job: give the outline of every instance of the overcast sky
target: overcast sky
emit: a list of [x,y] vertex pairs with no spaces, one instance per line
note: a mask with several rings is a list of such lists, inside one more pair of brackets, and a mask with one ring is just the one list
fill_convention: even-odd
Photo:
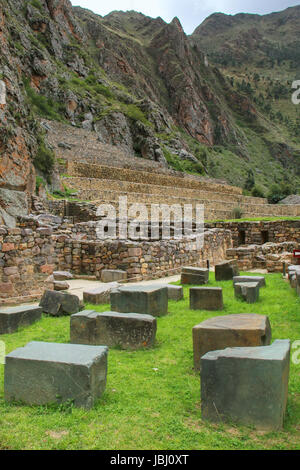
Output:
[[155,18],[159,16],[163,18],[166,22],[170,22],[176,15],[179,18],[186,33],[191,34],[196,27],[209,15],[216,12],[222,12],[227,14],[246,13],[251,13],[264,14],[282,10],[288,7],[298,5],[300,1],[284,0],[186,0],[182,1],[176,0],[114,0],[107,1],[101,0],[71,0],[73,5],[79,5],[103,16],[115,10],[134,10]]

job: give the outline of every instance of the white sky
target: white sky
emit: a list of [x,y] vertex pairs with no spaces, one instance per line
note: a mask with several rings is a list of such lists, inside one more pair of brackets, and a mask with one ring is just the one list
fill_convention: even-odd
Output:
[[155,18],[159,16],[163,18],[166,22],[170,22],[176,15],[179,18],[187,34],[191,34],[196,27],[209,15],[216,12],[220,12],[228,14],[245,13],[253,13],[264,14],[283,10],[288,7],[298,5],[300,0],[285,0],[186,0],[184,1],[174,0],[110,0],[109,2],[101,0],[71,0],[72,5],[81,6],[103,16],[115,10],[123,10],[121,11],[134,10],[143,13],[148,16]]

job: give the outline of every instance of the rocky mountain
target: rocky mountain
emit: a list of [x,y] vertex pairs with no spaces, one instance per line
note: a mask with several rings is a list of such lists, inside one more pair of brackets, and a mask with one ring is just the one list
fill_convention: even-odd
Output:
[[[93,130],[97,133],[100,141],[120,147],[130,155],[135,155],[162,163],[178,170],[226,179],[229,183],[243,186],[251,172],[265,190],[272,181],[299,184],[299,159],[300,141],[296,135],[291,142],[283,126],[275,125],[267,112],[262,112],[253,96],[232,82],[232,73],[216,58],[226,41],[219,38],[219,33],[229,36],[236,23],[224,15],[215,15],[204,22],[191,37],[186,36],[177,17],[169,25],[160,18],[153,19],[136,12],[115,12],[103,17],[78,7],[73,7],[68,0],[0,0],[0,91],[5,89],[5,104],[0,104],[0,222],[7,222],[17,213],[26,213],[30,208],[30,197],[35,191],[37,177],[50,182],[56,162],[39,118],[46,118]],[[271,42],[276,43],[269,26],[254,26],[252,19],[249,28],[245,26],[246,36],[260,37],[257,33],[248,31],[257,28],[262,37],[269,31]],[[297,20],[291,15],[281,27],[297,28]],[[212,52],[208,36],[213,36],[215,42]],[[246,64],[248,55],[240,52]],[[258,47],[254,40],[253,48]]]

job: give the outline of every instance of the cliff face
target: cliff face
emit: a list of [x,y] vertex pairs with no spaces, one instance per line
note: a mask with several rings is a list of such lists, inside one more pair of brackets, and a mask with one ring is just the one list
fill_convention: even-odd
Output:
[[[254,139],[261,139],[262,130],[268,127],[267,120],[257,110],[250,97],[236,89],[226,77],[207,60],[205,46],[201,41],[201,28],[191,37],[186,36],[177,17],[168,25],[160,18],[152,19],[135,12],[114,12],[103,18],[87,10],[72,7],[68,0],[2,0],[0,6],[0,94],[5,90],[0,106],[0,223],[13,223],[13,215],[30,211],[30,196],[35,190],[36,175],[50,182],[55,161],[39,118],[58,120],[95,131],[102,142],[120,146],[128,153],[154,160],[181,170],[225,178],[232,183],[242,185],[250,168],[257,167],[264,183],[280,177],[281,168],[272,167],[272,153],[263,157],[253,156]],[[215,18],[220,31],[230,31],[232,20],[222,22]],[[210,20],[204,29],[206,35],[215,28]],[[260,37],[258,31],[247,36]],[[271,165],[266,169],[264,159]]]

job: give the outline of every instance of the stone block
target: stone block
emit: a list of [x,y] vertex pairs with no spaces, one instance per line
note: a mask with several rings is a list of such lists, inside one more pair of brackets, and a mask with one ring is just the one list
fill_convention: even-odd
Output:
[[209,270],[204,268],[190,267],[183,267],[181,273],[181,284],[187,284],[202,285],[207,283],[209,279]]
[[46,290],[43,295],[39,305],[42,309],[43,312],[54,316],[70,315],[79,312],[81,309],[81,304],[79,298],[75,295],[70,294],[65,292],[61,292]]
[[232,314],[208,319],[193,327],[192,333],[193,337],[194,366],[195,370],[200,370],[200,360],[203,355],[210,351],[224,349],[228,347],[236,347],[259,346],[269,345],[271,340],[271,328],[268,316],[253,314]]
[[96,400],[101,396],[106,386],[108,348],[104,346],[94,346],[40,342],[30,342],[25,347],[17,349],[6,356],[4,386],[4,397],[7,402],[18,401],[31,405],[43,405],[53,403],[61,403],[71,401],[78,407],[91,408]]
[[105,269],[101,271],[101,281],[105,283],[115,282],[122,281],[126,281],[127,279],[127,272],[126,272],[122,270],[107,270]]
[[170,284],[166,284],[160,283],[162,284],[155,284],[156,286],[163,287],[167,287],[168,293],[168,300],[174,300],[178,301],[183,299],[184,297],[183,289],[182,286],[179,286]]
[[252,282],[257,283],[257,282],[259,283],[259,287],[265,287],[266,285],[265,277],[263,276],[235,276],[233,279],[233,285],[235,285],[237,283],[250,283]]
[[107,312],[101,313],[89,310],[86,310],[71,316],[71,324],[70,331],[71,343],[97,345],[106,345],[110,347],[118,346],[124,349],[137,349],[152,346],[155,340],[157,325],[157,321],[153,316],[133,313],[129,313]]
[[214,287],[191,287],[190,290],[190,309],[195,310],[222,310],[224,306],[223,303],[223,293],[222,288]]
[[254,303],[258,301],[259,299],[259,283],[253,283],[255,282],[249,283],[244,282],[242,283],[235,283],[234,285],[235,297],[238,299],[244,300],[248,303]]
[[135,312],[136,313],[147,314],[155,316],[161,316],[167,314],[168,308],[168,291],[167,287],[163,287],[152,285],[146,286],[140,285],[142,286],[122,286],[112,291],[110,296],[111,304],[111,310],[116,312],[127,313]]
[[93,305],[109,304],[110,302],[110,295],[111,291],[119,286],[119,284],[117,283],[110,283],[104,286],[99,286],[95,288],[91,289],[88,289],[83,292],[83,299],[84,303],[95,304]]
[[226,260],[228,261],[223,261],[223,262],[216,265],[215,266],[215,280],[217,281],[221,281],[232,280],[234,276],[239,276],[239,271],[236,260]]
[[53,282],[54,290],[57,291],[64,291],[69,289],[70,287],[70,285],[65,281],[55,281]]
[[41,319],[42,312],[42,308],[31,305],[20,306],[14,307],[0,308],[0,334],[12,333],[18,330],[18,328],[29,325]]
[[54,271],[53,274],[54,280],[57,281],[67,281],[73,279],[73,275],[70,272],[66,271]]
[[288,393],[288,387],[290,356],[290,340],[276,340],[271,346],[230,348],[209,352],[201,358],[201,406],[203,419],[219,423],[223,421],[234,422],[238,424],[251,425],[263,430],[280,430],[283,425]]

